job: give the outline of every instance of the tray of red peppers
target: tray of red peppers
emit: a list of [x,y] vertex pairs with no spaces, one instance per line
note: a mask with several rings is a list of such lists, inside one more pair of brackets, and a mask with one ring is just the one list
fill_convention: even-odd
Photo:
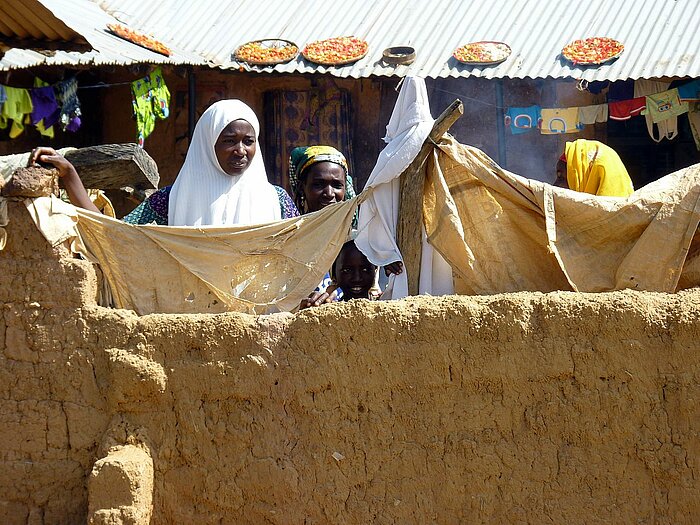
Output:
[[562,53],[564,58],[576,65],[599,65],[610,62],[618,58],[624,49],[624,45],[617,40],[607,37],[593,37],[589,38],[576,40],[568,44],[563,48]]
[[357,61],[363,58],[368,52],[368,43],[362,39],[352,36],[336,37],[318,41],[307,44],[303,50],[302,54],[306,60],[320,65],[335,66],[349,64]]
[[290,41],[282,39],[263,39],[246,43],[237,48],[234,54],[234,58],[238,61],[247,63],[253,65],[259,65],[263,66],[287,63],[295,58],[298,54],[299,50],[297,45]]
[[172,55],[169,48],[159,41],[142,33],[119,24],[108,24],[107,27],[110,32],[123,39],[152,51],[168,56]]

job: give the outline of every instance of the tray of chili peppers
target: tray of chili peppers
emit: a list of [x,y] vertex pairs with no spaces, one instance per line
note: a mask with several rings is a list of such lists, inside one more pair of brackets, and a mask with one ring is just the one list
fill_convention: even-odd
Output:
[[368,44],[365,40],[352,36],[345,37],[336,37],[318,41],[307,44],[303,50],[302,54],[306,60],[317,64],[329,66],[336,66],[349,64],[360,60],[368,53]]
[[138,31],[129,28],[120,24],[108,24],[107,27],[110,32],[123,39],[152,51],[168,56],[171,56],[171,50],[161,42]]
[[251,65],[259,65],[263,66],[287,63],[297,57],[299,49],[295,43],[288,40],[280,39],[262,39],[246,43],[238,47],[234,53],[234,58],[240,62],[245,62]]
[[617,40],[607,37],[592,37],[590,38],[576,40],[566,45],[562,51],[562,56],[575,65],[599,65],[608,63],[618,58],[624,49],[624,45]]

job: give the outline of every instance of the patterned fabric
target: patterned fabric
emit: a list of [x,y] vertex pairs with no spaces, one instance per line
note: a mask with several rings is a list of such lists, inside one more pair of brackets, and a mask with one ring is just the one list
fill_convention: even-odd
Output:
[[325,81],[319,79],[320,87],[306,91],[269,91],[264,94],[265,122],[263,128],[269,132],[261,134],[260,143],[264,147],[265,163],[272,184],[277,184],[287,189],[293,195],[287,176],[288,172],[287,162],[292,151],[297,145],[314,144],[324,144],[331,145],[343,153],[348,161],[349,171],[353,174],[353,144],[351,138],[351,118],[349,111],[351,104],[350,95],[346,90],[338,88],[332,78]]
[[[314,291],[322,293],[326,291],[328,287],[334,284],[334,280],[330,277],[330,272],[327,272],[322,280],[319,284]],[[342,288],[337,287],[335,291],[335,295],[333,298],[334,302],[342,301],[343,296],[343,292]]]
[[138,145],[143,148],[145,139],[151,134],[155,127],[156,118],[161,119],[168,118],[169,114],[170,93],[166,85],[163,77],[161,68],[159,67],[148,75],[131,83],[132,101],[133,110],[137,125],[137,137]]
[[344,200],[348,200],[354,197],[355,193],[352,178],[349,172],[347,161],[341,152],[332,146],[318,145],[297,147],[292,150],[289,161],[289,182],[297,209],[304,210],[304,201],[303,188],[304,182],[301,177],[304,171],[317,163],[324,162],[331,162],[341,166],[344,170],[346,175],[345,194]]
[[63,130],[66,131],[76,132],[81,125],[81,114],[80,103],[77,94],[78,82],[74,77],[67,80],[61,81],[54,85],[56,99],[61,109],[59,120]]
[[[147,224],[168,225],[168,206],[170,193],[172,186],[167,186],[152,194],[131,212],[122,219],[125,222],[132,224]],[[299,216],[299,212],[287,192],[282,188],[277,186],[273,186],[277,192],[280,204],[281,214],[282,219],[285,219]]]
[[168,206],[170,191],[172,186],[166,186],[152,194],[121,220],[131,224],[147,224],[168,225]]
[[[52,139],[54,138],[54,131],[53,127],[60,115],[60,109],[57,101],[55,97],[55,92],[49,83],[42,81],[39,77],[34,77],[34,88],[41,88],[50,89],[50,94],[48,91],[44,91],[44,95],[48,97],[50,106],[52,97],[55,105],[55,112],[47,116],[45,116],[35,124],[36,128],[42,136],[45,136]],[[33,98],[33,105],[35,105]]]
[[281,213],[282,219],[286,219],[294,217],[298,217],[300,214],[297,208],[292,200],[286,190],[278,186],[273,186],[277,192],[280,201]]

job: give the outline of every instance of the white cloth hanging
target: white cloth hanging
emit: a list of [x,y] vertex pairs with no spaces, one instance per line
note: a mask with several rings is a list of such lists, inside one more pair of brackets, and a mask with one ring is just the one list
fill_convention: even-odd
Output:
[[[404,78],[403,85],[389,122],[386,135],[384,139],[388,144],[380,154],[376,164],[369,177],[364,191],[373,187],[372,193],[361,203],[358,224],[358,233],[354,243],[374,265],[383,266],[403,259],[396,243],[396,227],[398,215],[400,182],[398,177],[410,164],[420,151],[433,126],[434,120],[431,115],[425,83],[422,78],[408,76]],[[407,271],[404,266],[404,271],[398,276],[392,275],[381,299],[397,299],[408,295]]]
[[420,275],[419,282],[419,294],[424,295],[424,294],[437,296],[454,294],[454,282],[452,269],[448,262],[443,258],[441,254],[428,243],[424,224],[421,228],[422,245]]
[[[268,181],[261,152],[258,144],[259,122],[253,110],[240,100],[223,100],[215,103],[207,109],[197,123],[185,161],[170,192],[168,215],[168,224],[172,226],[241,225],[259,224],[281,219],[281,208],[276,190]],[[215,151],[215,144],[220,134],[229,123],[240,119],[247,121],[254,128],[256,139],[256,152],[249,167],[240,175],[233,176],[226,173],[219,164]]]

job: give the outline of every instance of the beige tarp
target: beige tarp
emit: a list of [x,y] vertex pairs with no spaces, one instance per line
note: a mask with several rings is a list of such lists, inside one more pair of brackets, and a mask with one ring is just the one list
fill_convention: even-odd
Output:
[[138,313],[155,312],[211,312],[231,310],[253,313],[291,310],[316,287],[330,267],[347,237],[357,205],[356,199],[319,213],[255,227],[221,228],[214,227],[200,228],[145,226],[136,227],[80,210],[78,227],[87,251],[101,263],[102,270],[109,282],[116,305],[135,309]]
[[27,209],[41,231],[53,245],[73,237],[73,250],[99,263],[102,272],[109,285],[114,306],[131,309],[140,314],[155,313],[190,313],[234,311],[257,313],[292,310],[316,287],[330,267],[347,237],[358,202],[358,198],[300,217],[258,226],[236,227],[205,227],[199,228],[132,225],[69,205],[54,197],[27,200]]
[[423,212],[429,241],[454,269],[456,293],[483,294],[524,290],[572,290],[594,292],[630,288],[644,290],[673,292],[679,287],[686,287],[698,284],[697,257],[686,258],[700,219],[700,164],[667,176],[637,191],[629,198],[598,197],[555,187],[504,171],[479,149],[463,145],[446,136],[428,163]]
[[[554,187],[504,171],[480,150],[459,144],[446,135],[428,160],[424,200],[424,219],[429,242],[453,266],[456,293],[481,294],[527,290],[557,290],[602,291],[626,288],[670,292],[700,283],[700,240],[693,242],[699,219],[700,165],[671,174],[635,192],[630,198],[597,197]],[[156,226],[135,226],[72,207],[53,197],[27,201],[27,209],[52,245],[74,237],[74,249],[98,262],[110,287],[114,304],[142,314],[156,312],[206,312],[237,311],[255,313],[292,310],[314,289],[333,262],[348,233],[356,206],[369,195],[366,191],[357,198],[302,217],[254,227],[179,228]]]

